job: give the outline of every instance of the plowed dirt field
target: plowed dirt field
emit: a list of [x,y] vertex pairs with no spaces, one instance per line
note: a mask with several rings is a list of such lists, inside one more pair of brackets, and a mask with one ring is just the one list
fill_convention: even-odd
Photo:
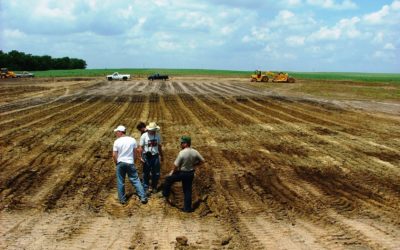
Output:
[[[379,112],[379,103],[368,103],[368,110],[353,107],[347,103],[339,101],[331,102],[321,100],[275,93],[249,84],[248,79],[193,77],[183,77],[164,82],[137,79],[125,82],[108,82],[100,78],[76,79],[41,79],[0,82],[0,249],[288,249],[400,249],[400,122],[398,105],[389,112]],[[128,133],[138,140],[139,134],[135,127],[139,121],[156,121],[161,127],[165,158],[162,163],[162,175],[168,173],[179,150],[178,138],[185,133],[192,136],[192,146],[204,156],[207,162],[196,171],[194,187],[194,212],[189,214],[180,212],[182,201],[181,187],[176,184],[170,205],[160,198],[151,197],[148,204],[142,205],[136,197],[133,188],[127,183],[128,192],[132,195],[127,206],[119,205],[116,196],[115,167],[111,159],[112,144],[115,139],[113,128],[122,123],[128,128]],[[189,244],[183,247],[175,241],[177,236],[186,236]]]

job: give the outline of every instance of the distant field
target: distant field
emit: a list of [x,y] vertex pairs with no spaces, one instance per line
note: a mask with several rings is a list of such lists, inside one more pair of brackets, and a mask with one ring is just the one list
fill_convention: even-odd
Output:
[[40,71],[34,72],[36,76],[41,77],[88,77],[103,76],[117,72],[121,73],[130,74],[136,77],[144,77],[155,73],[166,74],[174,76],[182,76],[189,75],[187,76],[200,75],[221,76],[244,77],[248,77],[251,72],[241,71],[217,70],[210,70],[188,69],[83,69],[85,70],[79,69],[81,70],[58,70]]
[[[242,71],[220,70],[185,69],[86,69],[82,70],[60,70],[40,71],[34,72],[37,77],[95,77],[104,76],[108,74],[112,74],[114,72],[126,73],[131,74],[137,77],[144,77],[150,74],[157,73],[168,74],[174,76],[186,76],[201,75],[233,77],[240,77],[247,78],[254,72],[250,71]],[[297,79],[322,80],[360,81],[365,82],[377,82],[400,83],[400,74],[378,73],[351,73],[329,72],[290,72],[291,75]]]
[[313,73],[307,72],[303,73],[301,72],[293,72],[292,75],[296,78],[301,79],[324,80],[333,80],[352,81],[375,82],[383,82],[396,83],[400,83],[400,74],[380,73],[354,73],[348,72],[350,73],[344,72],[317,72]]

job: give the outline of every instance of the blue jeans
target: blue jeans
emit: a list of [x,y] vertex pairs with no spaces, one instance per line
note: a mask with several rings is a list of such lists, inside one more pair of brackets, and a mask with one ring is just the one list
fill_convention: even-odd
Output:
[[151,185],[154,191],[155,189],[156,191],[160,175],[160,161],[159,156],[158,154],[153,156],[146,156],[144,153],[143,158],[145,161],[143,165],[143,186],[145,191],[147,191],[149,187],[150,183],[150,173],[151,175]]
[[127,200],[126,201],[125,188],[125,176],[128,175],[129,180],[131,183],[135,188],[137,193],[140,198],[141,201],[146,200],[147,198],[142,185],[139,178],[138,179],[138,174],[134,164],[131,164],[123,162],[119,162],[116,167],[117,185],[118,195],[119,201],[124,204]]
[[170,193],[171,189],[171,187],[175,182],[182,181],[182,185],[184,196],[184,206],[183,211],[187,212],[191,212],[192,210],[192,185],[194,177],[194,171],[178,171],[173,173],[172,175],[165,178],[163,193],[162,193],[164,197],[168,197]]

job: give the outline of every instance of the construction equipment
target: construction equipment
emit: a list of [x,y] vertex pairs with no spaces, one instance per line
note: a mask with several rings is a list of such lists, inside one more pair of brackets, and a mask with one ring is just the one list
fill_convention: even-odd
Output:
[[280,72],[275,74],[272,80],[272,82],[280,82],[291,83],[295,83],[295,78],[291,77],[289,77],[288,73],[287,73]]
[[292,77],[289,77],[288,73],[278,72],[280,73],[275,73],[270,71],[266,72],[261,72],[260,70],[256,70],[254,74],[252,75],[251,76],[251,82],[268,82],[270,78],[271,80],[272,78],[272,82],[279,82],[294,83],[295,81],[296,80]]
[[274,73],[272,72],[261,72],[260,70],[256,70],[252,76],[251,74],[251,82],[267,82],[269,81],[269,77],[273,77],[274,75]]
[[16,74],[12,71],[10,71],[6,68],[1,68],[0,78],[16,78]]

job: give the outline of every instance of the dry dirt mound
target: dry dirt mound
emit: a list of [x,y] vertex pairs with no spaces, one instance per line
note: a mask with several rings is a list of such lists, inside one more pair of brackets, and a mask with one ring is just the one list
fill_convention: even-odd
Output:
[[[140,80],[113,83],[95,79],[79,79],[64,81],[42,81],[38,79],[18,83],[6,82],[1,84],[2,98],[0,105],[0,248],[11,249],[109,249],[373,249],[397,249],[400,245],[400,139],[400,120],[387,114],[366,112],[321,102],[275,95],[255,89],[243,81],[234,79],[178,78],[171,81],[151,82]],[[165,158],[162,164],[162,175],[168,173],[179,150],[178,139],[183,134],[191,134],[194,147],[206,158],[207,163],[196,172],[193,204],[196,212],[189,214],[180,213],[183,198],[180,185],[175,186],[169,203],[159,198],[151,197],[147,205],[141,205],[128,183],[129,203],[122,207],[116,200],[115,170],[110,157],[114,137],[112,128],[119,124],[127,126],[131,135],[137,139],[139,135],[134,128],[139,121],[156,121],[161,126],[164,142]]]

